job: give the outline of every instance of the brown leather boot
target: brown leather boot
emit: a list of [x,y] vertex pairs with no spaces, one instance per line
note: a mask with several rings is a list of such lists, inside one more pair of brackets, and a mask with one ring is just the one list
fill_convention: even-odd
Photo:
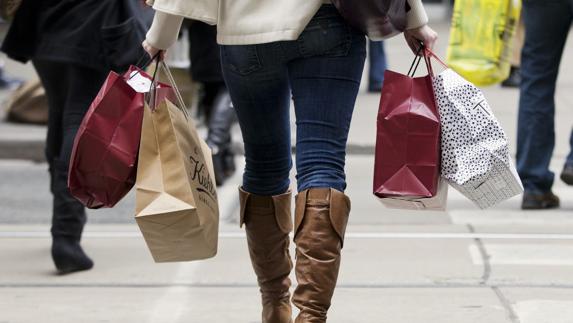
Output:
[[257,276],[262,298],[262,323],[292,323],[292,310],[290,302],[290,290],[291,282],[289,275],[293,266],[289,251],[289,234],[292,230],[291,205],[291,192],[276,196],[260,196],[248,193],[239,188],[240,202],[241,227],[245,223],[251,263]]
[[314,188],[299,193],[296,198],[295,221],[296,265],[295,269],[298,285],[294,292],[293,303],[300,309],[300,313],[296,319],[295,323],[325,323],[328,311],[337,281],[345,232],[350,210],[350,201],[348,197],[337,190],[325,188]]

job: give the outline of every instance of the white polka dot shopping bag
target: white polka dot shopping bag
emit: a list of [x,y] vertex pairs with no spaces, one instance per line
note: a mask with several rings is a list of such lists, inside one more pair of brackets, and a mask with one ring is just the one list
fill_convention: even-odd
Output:
[[[482,92],[474,85],[463,78],[451,69],[447,69],[433,77],[433,85],[441,121],[441,175],[452,186],[482,209],[488,208],[523,192],[523,187],[511,158],[508,139],[501,125],[495,117]],[[434,53],[428,51],[428,55],[434,58],[447,67]]]

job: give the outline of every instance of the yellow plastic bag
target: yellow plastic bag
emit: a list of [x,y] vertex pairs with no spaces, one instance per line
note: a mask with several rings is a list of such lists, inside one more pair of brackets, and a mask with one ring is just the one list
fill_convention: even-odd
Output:
[[513,44],[513,40],[521,12],[521,0],[456,0],[454,8],[449,45],[447,55],[447,62],[450,67],[465,78],[476,85],[481,86],[493,85],[502,81],[508,77],[510,69],[510,60]]

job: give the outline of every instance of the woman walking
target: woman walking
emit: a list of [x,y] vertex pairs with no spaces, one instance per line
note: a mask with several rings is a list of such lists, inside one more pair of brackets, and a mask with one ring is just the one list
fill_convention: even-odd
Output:
[[85,207],[71,195],[67,186],[68,170],[74,138],[84,116],[110,70],[120,71],[136,61],[144,53],[137,45],[144,36],[145,19],[142,15],[132,16],[136,13],[142,14],[138,0],[96,0],[74,1],[48,0],[23,0],[16,14],[1,49],[10,57],[24,63],[31,60],[45,89],[49,106],[49,116],[45,155],[48,162],[53,199],[52,222],[51,232],[53,240],[51,251],[53,260],[59,273],[63,274],[92,268],[93,264],[80,245],[83,228],[86,222]]
[[[296,245],[296,260],[295,271],[298,283],[293,295],[293,302],[300,310],[296,323],[325,323],[337,280],[346,226],[350,210],[350,200],[345,194],[345,149],[349,128],[366,56],[366,40],[364,34],[352,29],[328,0],[300,0],[278,1],[248,0],[181,0],[177,1],[155,0],[156,17],[143,45],[151,56],[167,48],[174,42],[183,16],[217,24],[223,72],[238,117],[244,140],[246,163],[242,186],[239,190],[241,224],[246,226],[249,252],[262,294],[262,323],[292,323],[289,274],[293,266],[289,252],[289,232],[294,228],[294,241]],[[406,40],[412,46],[421,41],[431,48],[437,37],[436,33],[426,25],[427,18],[420,0],[408,0],[409,6]],[[294,101],[296,118],[296,167],[297,190],[294,227],[292,222],[289,174],[292,165],[289,109],[291,94]]]

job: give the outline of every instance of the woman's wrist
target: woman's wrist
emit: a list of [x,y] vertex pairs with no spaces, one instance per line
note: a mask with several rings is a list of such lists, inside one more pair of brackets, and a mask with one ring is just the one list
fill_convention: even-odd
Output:
[[146,40],[149,45],[161,50],[165,50],[172,46],[177,40],[182,23],[184,18],[180,16],[174,15],[159,11],[156,11],[153,22],[146,36]]

